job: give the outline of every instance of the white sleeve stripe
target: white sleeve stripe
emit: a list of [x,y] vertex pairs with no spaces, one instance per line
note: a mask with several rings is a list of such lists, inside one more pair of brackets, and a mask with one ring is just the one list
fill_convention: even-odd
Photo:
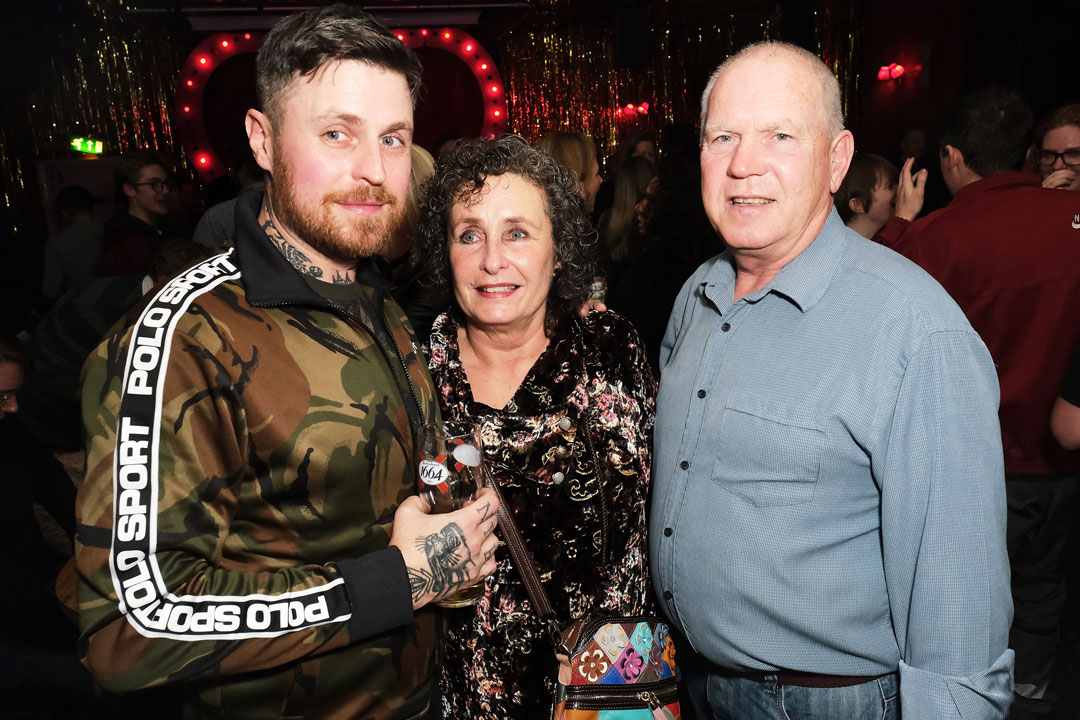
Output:
[[172,338],[177,324],[195,299],[226,281],[240,277],[230,251],[192,267],[164,286],[142,312],[132,331],[124,369],[113,466],[113,531],[110,549],[110,571],[120,609],[131,625],[143,636],[188,640],[272,637],[304,628],[349,618],[350,613],[341,578],[316,587],[273,595],[262,593],[240,596],[177,596],[167,591],[157,560],[158,455],[161,430],[162,397]]

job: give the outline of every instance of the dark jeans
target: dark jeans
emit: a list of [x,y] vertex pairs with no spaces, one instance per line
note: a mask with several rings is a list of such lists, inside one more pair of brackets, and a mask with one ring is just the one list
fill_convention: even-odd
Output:
[[1049,693],[1041,699],[1026,698],[1039,688],[1045,690],[1051,676],[1058,650],[1062,612],[1065,605],[1068,572],[1075,561],[1078,535],[1076,517],[1080,505],[1079,478],[1075,475],[1029,476],[1008,475],[1006,479],[1008,510],[1008,548],[1011,567],[1014,616],[1009,645],[1016,653],[1015,680],[1017,688],[1015,708],[1047,712],[1051,709],[1053,696]]
[[706,670],[695,669],[684,674],[685,694],[691,706],[691,713],[683,712],[696,720],[900,720],[897,673],[893,673],[862,684],[838,688],[812,688],[779,685],[775,675],[765,675],[763,680],[727,676]]

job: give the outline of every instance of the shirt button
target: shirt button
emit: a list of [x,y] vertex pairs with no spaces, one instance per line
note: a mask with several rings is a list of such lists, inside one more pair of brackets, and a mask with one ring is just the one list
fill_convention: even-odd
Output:
[[684,470],[688,469],[689,467],[689,462],[685,460],[683,460],[682,462],[681,460],[679,467]]
[[673,598],[673,594],[669,589],[668,591],[664,591],[664,599],[669,601]]
[[560,484],[564,481],[565,476],[563,472],[559,471],[552,475],[552,482],[555,484]]
[[569,430],[571,426],[571,422],[569,418],[563,417],[558,421],[558,426],[561,430],[565,431]]
[[673,529],[669,527],[664,529],[664,535],[667,536],[671,536],[673,533]]
[[730,329],[730,323],[726,322],[724,322],[721,326],[721,330],[724,332],[728,332]]
[[707,394],[706,390],[700,388],[697,392],[697,397],[700,398],[705,398]]

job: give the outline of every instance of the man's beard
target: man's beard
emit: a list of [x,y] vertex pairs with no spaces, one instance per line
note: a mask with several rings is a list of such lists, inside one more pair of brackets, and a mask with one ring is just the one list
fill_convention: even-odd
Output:
[[[293,178],[289,167],[274,157],[269,191],[272,209],[277,218],[289,231],[316,251],[334,261],[347,262],[376,254],[385,247],[392,235],[403,219],[404,207],[394,194],[382,186],[360,186],[349,192],[338,192],[324,195],[316,207],[302,207],[296,201]],[[381,217],[357,217],[345,219],[334,216],[333,207],[337,203],[356,204],[373,201],[384,203],[388,212],[381,213]]]

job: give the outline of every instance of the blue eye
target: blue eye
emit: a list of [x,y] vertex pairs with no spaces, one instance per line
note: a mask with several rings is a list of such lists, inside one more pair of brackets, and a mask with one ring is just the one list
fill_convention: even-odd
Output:
[[477,234],[471,231],[468,231],[461,234],[458,240],[464,244],[471,244],[476,242],[480,239]]
[[380,142],[384,145],[388,147],[396,147],[404,145],[400,138],[393,136],[384,136],[380,138]]
[[785,133],[778,133],[775,137],[777,138],[775,139],[782,141],[786,140],[791,139],[791,136]]
[[510,231],[510,238],[517,240],[525,239],[528,237],[528,233],[526,231],[518,229]]
[[333,142],[336,142],[344,138],[344,134],[339,130],[330,130],[324,133],[324,137]]

